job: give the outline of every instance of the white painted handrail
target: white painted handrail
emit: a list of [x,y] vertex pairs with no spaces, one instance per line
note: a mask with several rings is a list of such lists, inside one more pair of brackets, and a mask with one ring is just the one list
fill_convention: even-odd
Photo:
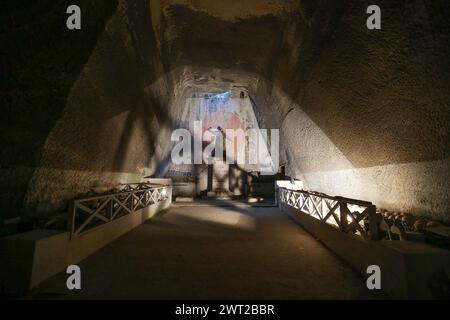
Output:
[[299,213],[306,214],[333,226],[340,229],[342,232],[355,234],[361,236],[366,239],[379,240],[379,219],[376,213],[376,207],[370,202],[341,197],[329,196],[324,194],[300,190],[291,190],[284,188],[278,188],[278,202],[281,209],[284,209],[286,205],[297,209]]
[[167,199],[168,192],[167,188],[172,188],[168,185],[134,184],[130,184],[125,186],[122,191],[98,195],[88,196],[76,198],[71,202],[70,211],[69,227],[71,238],[75,237],[87,231],[105,224],[125,215],[132,214],[139,210]]

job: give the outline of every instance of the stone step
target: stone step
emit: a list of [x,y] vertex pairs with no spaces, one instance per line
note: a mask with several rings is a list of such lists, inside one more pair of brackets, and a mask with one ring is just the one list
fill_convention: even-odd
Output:
[[222,189],[217,189],[219,190],[215,190],[207,192],[207,196],[208,198],[221,199],[231,199],[231,193],[227,191]]

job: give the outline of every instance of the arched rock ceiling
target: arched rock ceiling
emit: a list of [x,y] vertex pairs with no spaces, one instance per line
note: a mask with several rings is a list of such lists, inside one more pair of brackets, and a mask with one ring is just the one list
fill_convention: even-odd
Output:
[[298,1],[288,0],[248,0],[244,1],[240,0],[227,0],[225,6],[222,1],[200,0],[164,0],[160,1],[152,1],[151,7],[155,24],[159,24],[159,14],[172,6],[184,6],[192,10],[203,12],[225,21],[235,22],[239,20],[251,17],[257,17],[267,15],[273,15],[280,16],[290,12],[295,11],[298,7]]
[[242,91],[249,92],[255,92],[257,84],[259,80],[259,76],[256,74],[235,69],[225,69],[202,67],[184,66],[171,71],[169,76],[173,85],[173,94],[179,98],[187,98],[192,96],[192,94],[211,93],[218,93],[227,91],[238,92]]
[[[275,0],[227,1],[225,6],[221,1],[205,1],[177,0],[173,1],[151,1],[151,8],[152,23],[164,68],[166,72],[181,66],[195,66],[204,67],[205,75],[194,74],[192,80],[206,91],[214,91],[233,83],[238,87],[247,86],[244,71],[268,76],[280,51],[283,32],[288,18],[295,12],[299,12],[298,1]],[[237,69],[242,71],[233,75],[213,77],[209,75],[214,68],[219,69]],[[220,78],[224,78],[221,84]]]

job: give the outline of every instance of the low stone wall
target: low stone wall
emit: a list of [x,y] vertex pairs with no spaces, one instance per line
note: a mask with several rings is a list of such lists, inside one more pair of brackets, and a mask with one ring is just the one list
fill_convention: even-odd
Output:
[[135,228],[161,211],[168,209],[171,204],[171,188],[169,190],[166,201],[164,200],[85,232],[71,239],[69,231],[41,230],[35,230],[7,237],[0,239],[0,254],[2,263],[0,265],[0,293],[7,294],[20,294],[38,285],[52,276],[62,271],[68,266],[79,262],[129,231]]
[[365,278],[368,276],[367,267],[371,265],[378,265],[381,270],[381,289],[389,298],[398,299],[437,299],[448,298],[445,288],[448,284],[448,275],[450,275],[450,252],[426,244],[407,241],[368,241],[355,235],[343,233],[338,229],[299,211],[291,206],[280,204],[280,209],[345,261]]

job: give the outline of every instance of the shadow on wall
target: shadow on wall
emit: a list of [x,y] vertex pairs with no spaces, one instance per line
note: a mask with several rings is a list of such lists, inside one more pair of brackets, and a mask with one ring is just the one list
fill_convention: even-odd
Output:
[[155,73],[160,69],[157,59],[150,63],[142,57],[157,55],[155,42],[148,32],[151,28],[151,21],[147,19],[136,20],[136,11],[145,12],[149,10],[147,1],[120,1],[118,9],[107,25],[88,61],[71,91],[63,114],[49,135],[43,150],[43,155],[39,166],[35,171],[29,185],[25,201],[28,215],[47,216],[58,210],[66,210],[67,200],[96,188],[112,188],[121,183],[139,182],[145,177],[161,170],[166,150],[166,142],[169,137],[172,121],[169,113],[162,107],[168,103],[167,89],[164,95],[156,96],[149,88],[154,81]]
[[0,32],[3,52],[7,52],[2,58],[2,76],[0,82],[0,104],[2,108],[0,139],[1,143],[0,186],[0,218],[14,217],[20,214],[26,190],[33,173],[40,160],[43,146],[49,133],[64,109],[69,92],[89,57],[106,23],[113,14],[117,6],[117,0],[105,1],[83,0],[78,2],[86,9],[83,17],[84,29],[77,32],[70,32],[65,27],[66,17],[63,13],[71,2],[64,0],[37,3],[24,0],[2,1],[0,5]]
[[[320,5],[304,14],[310,25],[292,19],[285,30],[282,47],[286,48],[274,68],[273,78],[260,78],[257,89],[252,95],[260,127],[282,127],[282,142],[288,167],[288,175],[304,180],[308,188],[327,193],[369,200],[382,207],[396,211],[407,211],[449,221],[449,200],[450,146],[449,133],[450,69],[445,61],[450,51],[449,21],[445,18],[450,12],[450,4],[444,0],[426,4],[420,1],[401,2],[381,1],[384,28],[377,33],[365,29],[364,1],[352,1],[327,25],[326,19],[320,19]],[[302,64],[292,64],[301,56],[306,57]]]

